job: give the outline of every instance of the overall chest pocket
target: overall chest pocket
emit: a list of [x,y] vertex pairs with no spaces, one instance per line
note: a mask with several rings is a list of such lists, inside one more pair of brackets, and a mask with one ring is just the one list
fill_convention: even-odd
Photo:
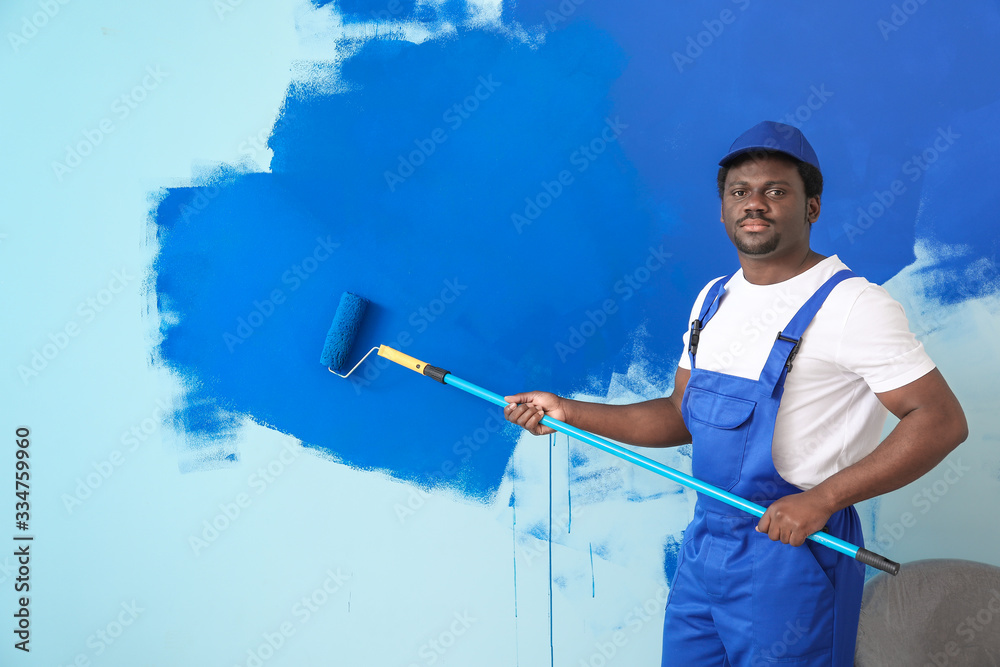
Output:
[[753,401],[717,393],[696,387],[687,387],[683,402],[683,414],[693,442],[692,457],[692,473],[696,477],[729,492],[739,481],[749,434],[752,414],[757,404]]

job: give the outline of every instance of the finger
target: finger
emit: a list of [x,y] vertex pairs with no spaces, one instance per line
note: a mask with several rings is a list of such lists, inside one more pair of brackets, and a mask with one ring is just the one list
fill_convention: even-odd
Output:
[[522,406],[518,412],[517,423],[525,429],[531,430],[532,426],[530,422],[535,412],[526,406]]
[[782,532],[778,521],[773,520],[770,524],[767,534],[772,541],[780,541],[782,536]]
[[516,394],[503,397],[505,401],[512,404],[527,403],[532,395],[533,392],[525,392]]
[[522,406],[515,406],[508,411],[507,410],[506,418],[510,421],[520,426],[524,427],[528,416],[530,416],[530,411],[526,406],[520,405]]
[[527,422],[527,428],[533,431],[536,435],[540,434],[537,432],[539,429],[541,420],[544,416],[544,412],[539,410],[530,416]]

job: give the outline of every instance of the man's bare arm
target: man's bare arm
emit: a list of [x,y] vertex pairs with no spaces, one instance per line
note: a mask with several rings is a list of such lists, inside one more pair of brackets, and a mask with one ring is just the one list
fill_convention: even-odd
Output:
[[676,372],[673,393],[668,397],[627,405],[611,405],[579,401],[563,398],[547,392],[527,392],[504,397],[509,404],[505,409],[505,417],[536,435],[552,433],[552,429],[539,424],[542,417],[546,415],[598,435],[628,444],[647,447],[667,447],[690,443],[691,437],[681,417],[681,404],[690,371],[678,368]]
[[762,532],[767,532],[772,539],[795,545],[801,545],[808,535],[822,528],[829,516],[847,506],[898,489],[926,474],[968,437],[968,426],[961,406],[939,371],[935,369],[919,379],[895,390],[878,394],[879,399],[900,421],[886,439],[868,456],[833,475],[808,491],[778,500],[770,506],[757,527]]

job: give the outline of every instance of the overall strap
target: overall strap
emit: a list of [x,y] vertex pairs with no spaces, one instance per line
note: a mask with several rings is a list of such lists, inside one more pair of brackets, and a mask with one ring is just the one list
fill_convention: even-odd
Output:
[[773,395],[776,388],[783,386],[785,378],[792,367],[792,363],[799,349],[801,338],[830,293],[841,282],[857,275],[846,269],[838,272],[829,278],[803,305],[791,319],[784,329],[779,332],[760,377],[761,390],[769,395]]
[[688,349],[691,369],[695,369],[695,359],[700,337],[700,332],[717,311],[725,292],[725,286],[736,273],[717,279],[710,287],[703,301],[699,316],[691,323]]

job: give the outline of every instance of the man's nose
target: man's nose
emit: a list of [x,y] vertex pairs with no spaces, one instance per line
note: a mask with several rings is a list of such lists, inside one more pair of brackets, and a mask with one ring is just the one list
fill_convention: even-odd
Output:
[[747,213],[754,212],[761,212],[767,210],[768,206],[767,200],[762,191],[756,190],[752,190],[745,201],[744,208]]

